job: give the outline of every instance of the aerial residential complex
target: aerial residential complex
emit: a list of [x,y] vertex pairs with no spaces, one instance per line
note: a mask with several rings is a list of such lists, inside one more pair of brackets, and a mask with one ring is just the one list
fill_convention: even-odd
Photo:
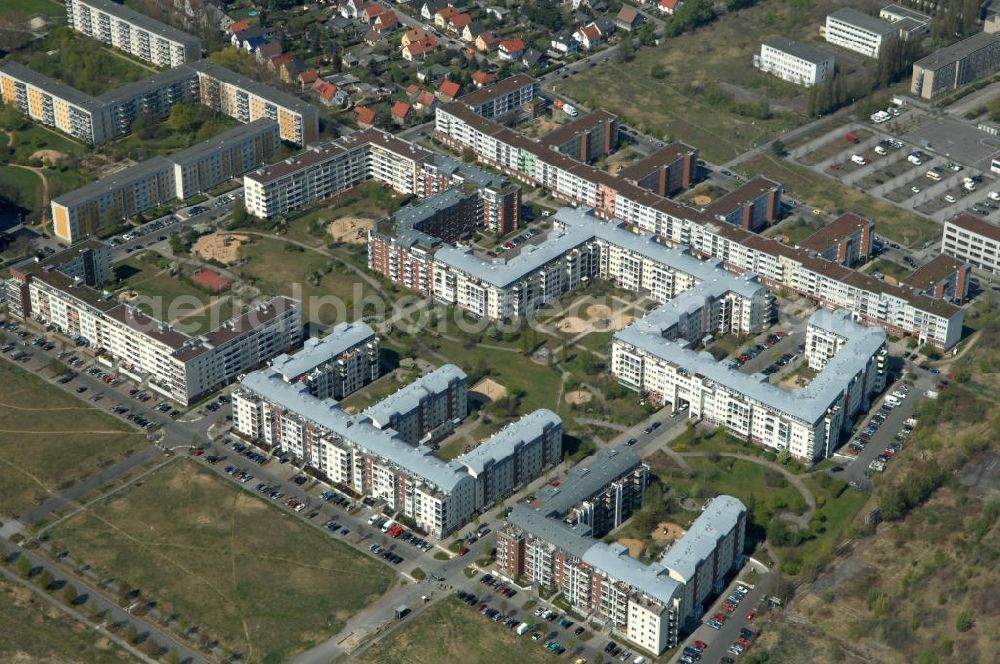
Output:
[[[508,425],[469,452],[447,462],[437,457],[428,445],[466,416],[467,384],[465,373],[453,365],[445,365],[356,415],[345,413],[336,399],[319,397],[308,381],[294,378],[299,369],[287,372],[288,365],[300,363],[294,354],[265,369],[246,374],[233,398],[234,430],[246,439],[294,454],[335,482],[349,486],[361,494],[383,500],[436,537],[444,536],[468,523],[474,513],[487,508],[562,460],[562,424],[560,418],[546,409],[537,410]],[[365,352],[370,352],[371,337],[354,327],[339,327],[320,342],[306,345],[304,365],[336,367],[336,360],[367,339]],[[322,359],[328,352],[333,364]]]
[[[892,285],[807,251],[757,234],[734,223],[720,220],[718,216],[672,201],[657,192],[565,156],[477,114],[463,99],[437,107],[435,135],[456,150],[473,149],[479,159],[519,180],[545,188],[553,195],[574,205],[592,207],[600,217],[618,219],[634,227],[656,234],[660,241],[690,247],[694,253],[723,260],[728,270],[756,273],[767,286],[804,295],[826,307],[848,309],[863,323],[881,326],[893,334],[914,336],[921,343],[929,343],[940,349],[949,348],[959,340],[964,316],[961,307],[917,293],[911,289]],[[731,218],[745,219],[745,213]]]
[[912,64],[911,93],[926,99],[931,99],[950,92],[1000,69],[1000,34],[981,32],[970,37],[940,49]]
[[280,144],[277,123],[268,119],[262,119],[237,127],[189,148],[178,151],[167,157],[155,157],[55,198],[50,203],[56,237],[71,243],[89,235],[106,223],[116,223],[175,199],[184,200],[208,190],[269,160]]
[[302,325],[301,304],[282,295],[261,303],[212,331],[194,337],[146,314],[136,306],[120,301],[100,288],[111,273],[111,247],[103,242],[85,241],[40,261],[31,260],[13,267],[5,287],[11,316],[53,326],[56,331],[94,350],[102,362],[124,375],[146,384],[151,389],[184,405],[226,385],[240,374],[260,366],[275,356],[300,344]]
[[79,32],[160,67],[173,67],[200,59],[202,43],[200,39],[110,0],[66,0],[67,25]]
[[84,141],[96,145],[129,133],[138,114],[149,113],[157,117],[166,117],[176,103],[199,103],[246,124],[265,117],[277,121],[281,140],[301,145],[318,139],[318,109],[286,93],[246,78],[207,61],[178,66],[96,97],[92,97],[37,73],[15,62],[0,62],[0,93],[5,102],[13,104],[29,117]]
[[834,73],[834,56],[813,47],[781,37],[775,37],[761,44],[760,55],[754,55],[753,63],[756,68],[798,85],[810,87],[823,82]]
[[615,334],[612,343],[611,371],[621,383],[648,395],[659,404],[671,403],[674,409],[689,405],[689,416],[726,427],[736,436],[776,450],[787,450],[793,457],[810,462],[830,455],[853,423],[854,417],[885,386],[888,354],[884,331],[855,324],[847,312],[815,312],[808,322],[806,352],[810,367],[821,372],[805,387],[787,390],[771,384],[763,374],[748,375],[718,362],[709,354],[691,348],[703,334],[714,331],[699,322],[715,320],[707,314],[719,299],[720,291],[731,287],[723,281],[694,288]]
[[283,354],[273,358],[270,367],[279,373],[286,382],[303,384],[311,395],[319,399],[333,398],[341,399],[370,383],[379,376],[379,342],[374,330],[363,322],[343,323],[336,325],[328,335],[322,338],[312,337],[306,339],[301,350],[291,355]]
[[[443,155],[433,153],[373,127],[312,148],[280,162],[260,168],[244,177],[247,211],[261,218],[268,218],[330,198],[370,179],[385,183],[400,193],[441,201],[440,195],[452,189],[462,192],[472,209],[465,208],[463,213],[476,218],[474,225],[482,226],[502,236],[520,225],[521,190],[503,178]],[[446,233],[438,222],[444,223],[455,216],[438,215],[437,220],[411,221],[412,226],[432,225],[452,241],[463,234]]]
[[620,524],[641,505],[648,471],[634,451],[626,447],[601,450],[589,464],[573,468],[558,488],[546,487],[536,493],[533,501],[516,505],[497,534],[497,572],[510,580],[559,591],[568,603],[580,612],[609,620],[615,632],[635,645],[657,655],[677,645],[680,630],[688,619],[700,619],[709,595],[720,592],[724,581],[742,563],[748,510],[736,497],[718,496],[708,504],[685,535],[671,545],[657,562],[647,565],[631,557],[623,544],[607,544],[596,538]]

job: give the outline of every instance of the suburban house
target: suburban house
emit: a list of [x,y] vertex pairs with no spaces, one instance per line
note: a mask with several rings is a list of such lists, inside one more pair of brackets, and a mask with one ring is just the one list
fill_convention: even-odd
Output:
[[353,109],[359,126],[364,129],[374,126],[376,118],[376,113],[372,109],[362,106],[358,106]]
[[399,25],[398,17],[395,12],[390,10],[383,13],[376,17],[372,24],[372,29],[382,34],[383,34],[396,29]]
[[437,11],[434,16],[434,24],[441,29],[446,29],[450,20],[461,11],[451,6],[447,6]]
[[410,62],[425,60],[427,56],[433,52],[437,46],[437,40],[430,36],[425,39],[411,42],[402,48],[402,55],[404,59]]
[[348,19],[357,19],[362,16],[365,8],[365,0],[342,0],[339,6],[339,11],[341,16]]
[[623,5],[615,19],[615,24],[617,28],[630,32],[640,27],[644,23],[644,18],[635,8],[628,5]]
[[569,55],[578,52],[579,48],[579,44],[568,31],[564,30],[552,36],[550,42],[550,49],[555,53],[562,55]]
[[657,7],[660,12],[668,16],[672,16],[679,9],[682,4],[679,0],[660,0]]
[[304,90],[309,88],[319,80],[318,73],[313,69],[309,69],[299,73],[297,80],[300,86],[300,88]]
[[484,52],[491,52],[497,49],[501,40],[494,30],[489,30],[477,36],[475,43],[477,50]]
[[414,42],[427,40],[430,36],[425,30],[418,28],[411,28],[403,33],[401,37],[401,46],[405,47]]
[[494,74],[478,70],[471,75],[471,79],[478,89],[486,85],[496,82],[497,78]]
[[382,5],[378,3],[373,3],[366,6],[363,11],[361,19],[370,24],[379,16],[385,12],[386,8]]
[[477,20],[473,20],[461,30],[461,36],[462,40],[468,43],[474,43],[477,37],[481,34],[486,31],[484,24]]
[[521,57],[521,61],[524,66],[530,68],[536,66],[541,61],[543,54],[536,49],[532,48],[527,48],[523,53]]
[[259,64],[264,64],[268,62],[273,58],[282,54],[282,47],[280,43],[275,41],[276,42],[268,42],[258,47],[255,53],[255,56]]
[[421,90],[414,101],[414,106],[416,110],[423,111],[432,111],[436,108],[438,99],[435,95],[428,91]]
[[449,6],[449,2],[446,0],[429,0],[421,6],[420,16],[426,21],[433,21],[437,12]]
[[454,15],[447,21],[447,29],[457,35],[462,35],[465,28],[472,23],[472,19],[470,15],[464,12],[460,12]]
[[602,35],[596,24],[592,22],[589,24],[581,27],[573,34],[574,38],[584,50],[591,50],[603,43]]
[[507,7],[493,6],[488,6],[485,11],[487,16],[492,16],[501,22],[505,22],[510,15],[510,11]]
[[519,60],[525,51],[525,43],[519,38],[513,38],[500,41],[498,48],[498,53],[501,60]]
[[394,122],[398,124],[403,124],[407,119],[411,111],[411,106],[405,102],[397,101],[392,107],[391,112],[391,116]]
[[236,21],[229,26],[230,34],[234,34],[241,31],[246,30],[251,27],[251,25],[248,20],[239,20],[241,21]]
[[446,80],[438,86],[438,97],[444,102],[449,102],[457,98],[461,87],[457,82]]
[[435,64],[427,68],[418,70],[417,75],[418,80],[425,83],[439,84],[450,75],[450,71],[445,67],[439,64]]
[[318,80],[314,85],[312,90],[317,96],[322,104],[326,106],[343,106],[347,101],[347,97],[345,93],[335,85],[326,81]]

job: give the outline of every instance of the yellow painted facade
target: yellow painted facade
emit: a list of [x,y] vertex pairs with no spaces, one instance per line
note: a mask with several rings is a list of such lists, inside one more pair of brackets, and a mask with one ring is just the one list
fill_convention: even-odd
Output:
[[58,205],[52,205],[54,216],[54,231],[56,236],[68,242],[72,242],[76,239],[72,230],[68,211],[64,206]]
[[28,104],[28,115],[34,118],[45,118],[44,105],[44,100],[45,96],[37,89],[29,87],[27,90]]
[[5,103],[16,103],[16,95],[15,80],[8,76],[4,75],[0,75],[0,92]]

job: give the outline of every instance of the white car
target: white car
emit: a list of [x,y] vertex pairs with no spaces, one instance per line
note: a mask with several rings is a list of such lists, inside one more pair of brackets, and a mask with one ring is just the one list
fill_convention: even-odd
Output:
[[911,191],[914,193],[919,193],[921,192],[921,188],[918,186],[915,185],[911,187]]
[[949,194],[944,196],[944,199],[947,203],[952,204],[957,202],[957,199],[953,196]]

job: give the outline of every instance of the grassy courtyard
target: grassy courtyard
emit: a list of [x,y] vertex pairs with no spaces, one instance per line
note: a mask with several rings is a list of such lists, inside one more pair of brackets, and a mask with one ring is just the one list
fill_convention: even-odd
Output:
[[146,444],[143,434],[80,400],[53,388],[46,382],[7,361],[0,363],[0,383],[4,388],[0,403],[0,512],[10,515],[18,515]]
[[219,640],[225,647],[240,652],[246,662],[280,662],[338,632],[348,618],[392,587],[395,576],[388,568],[364,556],[191,462],[182,459],[157,471],[154,475],[52,529],[52,540],[66,548],[75,559],[89,564],[103,576],[112,577],[157,599],[160,610],[177,615],[182,624],[199,626],[200,633]]
[[790,196],[831,213],[855,212],[876,222],[876,231],[879,235],[911,247],[922,247],[926,242],[940,237],[940,227],[926,217],[910,212],[838,183],[834,180],[805,168],[765,154],[761,154],[739,164],[735,169],[749,176],[763,175],[783,183],[785,190]]
[[23,14],[29,16],[40,14],[52,17],[65,17],[65,8],[52,0],[0,0],[0,16],[6,17]]
[[521,664],[545,664],[556,659],[543,648],[542,642],[533,642],[528,635],[519,637],[511,630],[494,623],[454,598],[447,598],[422,613],[368,650],[356,660],[360,664],[395,664],[400,661],[409,664],[436,664],[449,661],[460,661],[464,664],[494,664],[499,661],[513,660]]
[[111,664],[135,661],[133,657],[108,640],[53,606],[22,586],[3,580],[0,584],[0,651],[0,661],[22,664],[43,664],[47,663],[74,664]]

